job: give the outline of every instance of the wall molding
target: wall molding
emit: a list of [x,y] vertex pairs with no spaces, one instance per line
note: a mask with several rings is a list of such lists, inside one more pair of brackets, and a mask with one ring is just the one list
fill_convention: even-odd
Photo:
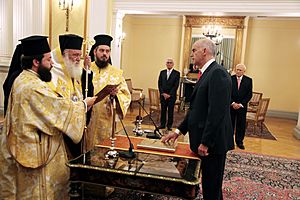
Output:
[[298,113],[296,112],[290,112],[282,111],[270,110],[267,112],[267,116],[271,117],[275,117],[279,118],[288,119],[297,120],[298,118]]

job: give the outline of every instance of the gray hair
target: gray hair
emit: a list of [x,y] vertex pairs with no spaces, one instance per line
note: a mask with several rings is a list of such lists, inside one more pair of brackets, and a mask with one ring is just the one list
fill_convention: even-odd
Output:
[[243,71],[246,71],[246,66],[244,64],[240,63],[241,64],[237,64],[236,67],[237,69],[237,67],[241,67],[245,70]]
[[201,39],[197,40],[199,41],[199,46],[202,48],[206,48],[211,55],[215,56],[216,52],[216,46],[214,42],[206,38],[205,39]]

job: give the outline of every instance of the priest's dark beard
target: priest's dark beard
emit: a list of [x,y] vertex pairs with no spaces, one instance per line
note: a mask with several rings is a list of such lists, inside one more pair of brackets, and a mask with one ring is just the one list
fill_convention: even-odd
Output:
[[104,68],[108,66],[108,61],[101,61],[100,59],[100,61],[96,59],[95,62],[97,66],[101,69],[102,68]]
[[39,67],[37,72],[39,75],[41,80],[45,82],[50,82],[52,78],[52,73],[51,75],[50,69],[49,69],[45,67],[41,64],[39,64]]

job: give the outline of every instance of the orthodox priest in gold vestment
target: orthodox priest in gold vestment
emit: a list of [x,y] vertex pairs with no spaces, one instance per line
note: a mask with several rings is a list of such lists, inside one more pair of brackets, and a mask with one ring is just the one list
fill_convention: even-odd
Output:
[[[82,67],[80,62],[82,54],[82,46],[83,38],[77,35],[73,34],[65,34],[59,36],[59,47],[53,50],[51,54],[53,61],[53,67],[51,70],[52,78],[49,84],[52,89],[62,97],[70,99],[75,102],[83,100],[82,83],[81,84]],[[69,159],[79,156],[81,153],[81,143],[75,144],[72,141],[69,137],[64,136],[64,140],[66,145]]]
[[82,53],[81,49],[82,45],[83,38],[77,35],[71,34],[59,35],[59,42],[60,46],[51,52],[51,54],[53,61],[53,68],[51,69],[52,79],[49,83],[52,88],[61,96],[70,99],[74,101],[78,101],[83,99],[81,82],[82,67],[80,65],[80,60]]
[[88,98],[83,101],[74,102],[69,99],[58,97],[56,93],[52,90],[46,82],[51,81],[51,75],[50,71],[52,62],[49,45],[45,36],[31,36],[21,40],[23,48],[23,52],[22,65],[24,69],[14,82],[9,99],[2,133],[0,136],[0,199],[10,200],[21,199],[68,199],[68,190],[69,168],[64,164],[68,161],[62,135],[64,134],[71,138],[75,143],[79,142],[82,136],[85,123],[85,113],[87,107],[91,107],[96,98]]
[[90,70],[92,71],[93,75],[92,81],[94,89],[94,96],[100,91],[107,85],[119,85],[116,89],[112,90],[109,96],[105,98],[101,101],[93,106],[91,117],[90,121],[88,125],[88,133],[86,138],[85,149],[86,151],[90,150],[97,144],[101,141],[110,137],[112,130],[112,118],[111,99],[113,98],[116,103],[116,111],[118,116],[123,119],[126,113],[131,101],[131,96],[124,78],[123,75],[123,71],[109,64],[110,54],[110,44],[112,40],[112,37],[108,35],[98,35],[94,37],[95,41],[92,50],[94,54],[95,61],[91,63]]

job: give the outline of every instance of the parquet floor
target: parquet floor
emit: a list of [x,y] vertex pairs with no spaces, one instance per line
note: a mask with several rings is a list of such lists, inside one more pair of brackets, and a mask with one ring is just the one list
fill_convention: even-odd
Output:
[[[244,143],[246,150],[241,150],[236,147],[234,151],[243,151],[262,154],[276,156],[291,158],[300,159],[300,140],[298,140],[293,136],[293,132],[297,122],[296,120],[284,119],[279,118],[267,117],[265,124],[269,129],[271,133],[275,136],[277,140],[260,139],[256,138],[249,137],[245,137]],[[138,114],[138,108],[134,106],[133,112],[128,111],[124,121],[124,124],[128,125],[132,125],[132,123],[135,119]],[[142,125],[144,129],[153,129],[153,126]],[[144,116],[147,114],[145,112],[141,114]],[[118,125],[118,129],[122,127]],[[186,137],[184,140],[186,141]]]

